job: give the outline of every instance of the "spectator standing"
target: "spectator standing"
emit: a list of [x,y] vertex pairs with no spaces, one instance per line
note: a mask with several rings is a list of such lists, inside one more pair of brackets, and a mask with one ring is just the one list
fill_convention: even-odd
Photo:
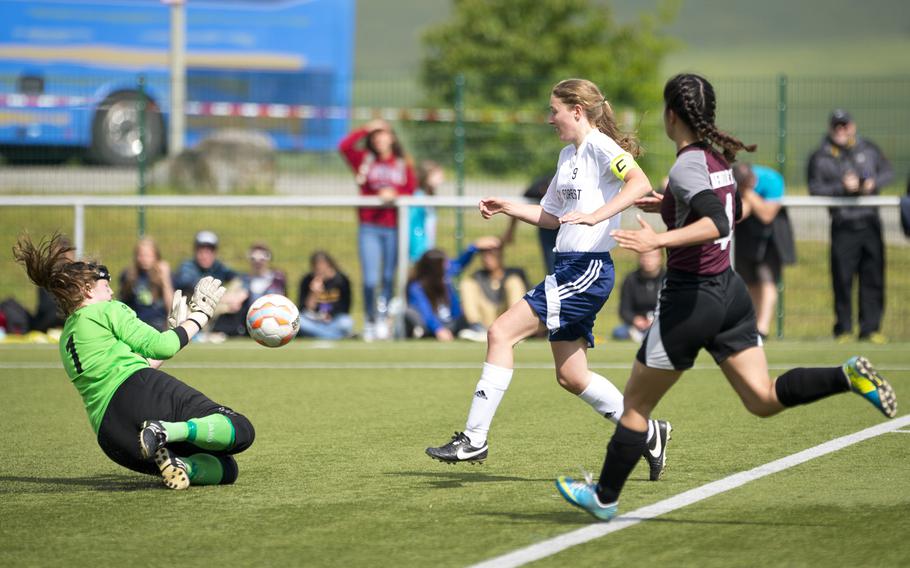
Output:
[[638,258],[639,268],[625,277],[621,290],[619,313],[622,322],[613,329],[612,335],[614,339],[623,340],[631,340],[640,343],[652,323],[663,279],[666,273],[662,265],[662,253],[658,250],[640,253]]
[[521,268],[505,266],[503,262],[503,244],[497,237],[487,237],[477,242],[482,268],[474,272],[470,276],[461,280],[459,288],[464,314],[472,336],[477,333],[477,339],[485,340],[486,331],[499,316],[515,303],[522,299],[528,288],[527,280],[524,272]]
[[136,312],[138,318],[161,332],[167,329],[167,314],[172,302],[174,290],[171,279],[170,265],[162,259],[159,247],[151,237],[140,238],[134,248],[133,263],[120,274],[120,300]]
[[[835,308],[834,336],[840,341],[848,341],[853,335],[852,314],[852,293],[854,276],[859,276],[859,339],[880,343],[888,341],[880,331],[884,307],[884,247],[881,221],[877,207],[839,206],[830,208],[831,224],[830,264]],[[893,181],[893,170],[881,150],[871,141],[857,136],[855,122],[845,110],[834,110],[829,119],[829,130],[818,149],[811,155],[808,166],[809,194],[821,196],[857,196],[878,195],[880,188]]]
[[786,210],[781,204],[785,191],[784,179],[780,173],[768,167],[741,162],[733,166],[733,173],[742,200],[743,219],[735,229],[735,269],[745,281],[756,312],[757,327],[762,340],[768,337],[778,298],[778,284],[781,280],[783,266],[795,263],[796,259],[792,230]]
[[[389,301],[392,297],[394,276],[397,259],[397,211],[390,207],[361,207],[358,212],[359,222],[358,245],[362,274],[365,317],[364,336],[366,340],[389,338],[390,330],[387,314]],[[417,184],[410,158],[405,154],[395,133],[385,121],[374,120],[348,134],[339,144],[339,150],[354,172],[361,195],[378,197],[384,202],[390,204],[400,195],[412,195]]]
[[[437,217],[435,207],[423,206],[415,206],[410,208],[409,221],[410,232],[409,239],[409,261],[413,264],[428,250],[435,247],[436,237]],[[444,181],[444,172],[441,166],[434,161],[422,161],[418,168],[418,186],[414,193],[415,197],[436,195],[437,190]]]
[[349,279],[339,268],[334,259],[326,251],[315,251],[310,258],[310,271],[301,281],[299,289],[299,305],[301,310],[299,335],[323,339],[336,340],[350,336],[353,328],[353,321],[350,315],[351,292]]

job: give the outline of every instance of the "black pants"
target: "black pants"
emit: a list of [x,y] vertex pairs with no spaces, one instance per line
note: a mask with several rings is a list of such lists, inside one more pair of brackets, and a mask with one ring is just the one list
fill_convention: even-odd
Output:
[[204,450],[185,442],[168,444],[169,448],[178,456],[187,456],[198,453],[206,453],[218,456],[225,456],[242,452],[252,444],[255,435],[253,427],[247,418],[222,405],[217,404],[203,394],[164,372],[149,367],[135,372],[117,389],[103,417],[98,434],[98,444],[109,458],[123,467],[142,473],[158,475],[159,471],[153,460],[144,460],[141,456],[138,439],[141,424],[146,420],[161,420],[171,422],[179,422],[218,413],[228,416],[235,429],[235,442],[232,448],[220,451]]
[[834,223],[831,228],[831,251],[830,258],[836,320],[833,334],[838,335],[852,332],[852,293],[854,276],[858,274],[859,286],[859,334],[861,338],[880,330],[884,307],[884,247],[880,219],[874,218],[860,224]]

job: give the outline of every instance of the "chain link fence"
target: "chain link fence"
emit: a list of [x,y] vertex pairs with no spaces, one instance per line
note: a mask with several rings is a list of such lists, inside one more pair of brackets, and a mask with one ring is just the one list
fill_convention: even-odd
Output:
[[[306,121],[341,121],[354,126],[370,118],[384,118],[392,123],[415,162],[430,159],[442,164],[448,175],[439,193],[444,196],[521,195],[532,179],[553,169],[561,143],[546,123],[547,93],[555,80],[514,87],[536,94],[535,102],[502,109],[490,106],[465,83],[456,88],[461,94],[449,104],[432,104],[413,82],[373,80],[355,83],[353,108],[338,109],[305,102],[290,109],[210,99],[188,101],[188,123],[198,137],[225,127],[267,132],[277,124],[287,136],[304,138],[314,125]],[[764,79],[714,78],[719,104],[718,125],[760,148],[749,160],[779,168],[785,173],[788,195],[804,195],[806,160],[826,132],[828,115],[834,107],[846,108],[855,118],[860,134],[876,142],[892,162],[897,180],[884,194],[901,194],[910,169],[910,136],[903,125],[910,123],[910,77],[856,79],[792,77],[771,77]],[[352,207],[267,206],[184,210],[178,207],[146,208],[144,219],[131,207],[90,207],[85,214],[85,252],[105,259],[116,272],[128,264],[135,236],[143,232],[157,237],[165,258],[175,265],[192,253],[192,236],[198,229],[210,228],[222,235],[222,258],[240,270],[246,268],[246,249],[253,240],[271,244],[277,265],[288,272],[292,299],[311,251],[323,248],[333,253],[354,282],[355,314],[359,317],[359,265],[356,252],[356,215]],[[4,145],[0,167],[0,195],[104,195],[171,194],[176,190],[161,182],[160,161],[141,171],[138,165],[102,166],[91,148],[101,108],[90,92],[103,77],[55,78],[73,87],[71,98],[22,95],[14,78],[0,76],[0,127],[15,129],[25,139],[38,127],[60,135],[50,146]],[[834,317],[828,267],[828,220],[825,206],[802,206],[789,211],[797,234],[798,265],[784,270],[784,337],[829,337]],[[275,152],[273,195],[300,198],[355,196],[358,192],[351,173],[336,151],[285,151]],[[910,292],[910,248],[897,227],[896,208],[884,206],[887,252],[885,335],[910,341],[910,309],[903,302]],[[142,98],[137,76],[123,87],[135,95],[119,108],[121,117],[102,129],[128,149],[145,139],[159,118],[166,129],[167,102],[155,100],[153,84]],[[672,145],[663,134],[660,104],[635,110],[615,103],[619,123],[637,130],[647,153],[641,162],[656,185],[675,157]],[[69,234],[75,229],[71,205],[37,207],[0,206],[0,242],[8,250],[21,230],[38,235],[58,229]],[[439,245],[452,255],[477,236],[504,233],[504,220],[483,221],[470,207],[440,207]],[[533,228],[523,226],[506,254],[507,263],[523,267],[533,281],[541,279],[544,272]],[[0,261],[0,298],[12,296],[31,308],[35,293],[8,253]],[[598,333],[604,336],[616,319],[618,297],[608,303],[599,320]],[[635,267],[635,259],[623,250],[616,253],[619,279]],[[140,117],[138,101],[144,101],[147,115]],[[601,85],[610,98],[609,85]]]

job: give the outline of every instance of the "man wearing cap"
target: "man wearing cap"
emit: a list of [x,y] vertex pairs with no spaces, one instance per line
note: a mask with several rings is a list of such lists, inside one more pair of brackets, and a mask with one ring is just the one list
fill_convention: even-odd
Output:
[[194,258],[183,261],[173,276],[174,290],[182,290],[184,295],[191,294],[197,282],[205,276],[211,276],[222,281],[226,284],[239,276],[236,272],[217,259],[218,237],[213,231],[203,230],[196,234],[194,242]]
[[[882,343],[886,341],[880,330],[884,304],[884,247],[881,222],[878,208],[858,206],[830,207],[831,225],[831,243],[830,262],[835,304],[834,336],[841,341],[848,340],[853,336],[852,317],[852,282],[855,274],[859,276],[859,339]],[[829,130],[818,149],[811,155],[808,166],[808,184],[810,194],[822,196],[856,196],[877,195],[880,188],[893,181],[893,171],[885,156],[873,142],[856,136],[856,126],[852,118],[845,110],[837,109],[829,117]]]

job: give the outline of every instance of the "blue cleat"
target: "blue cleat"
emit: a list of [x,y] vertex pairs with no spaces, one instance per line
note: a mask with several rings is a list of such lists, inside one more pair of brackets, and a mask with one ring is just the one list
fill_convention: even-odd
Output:
[[560,476],[555,481],[558,491],[569,503],[586,511],[598,519],[604,521],[609,521],[617,514],[618,502],[611,503],[606,505],[601,504],[597,496],[595,484],[589,479],[581,481],[565,476]]
[[864,397],[884,414],[887,418],[894,418],[897,413],[897,405],[896,396],[892,387],[885,379],[880,376],[870,362],[865,357],[855,356],[843,364],[842,369],[849,382],[852,391]]

